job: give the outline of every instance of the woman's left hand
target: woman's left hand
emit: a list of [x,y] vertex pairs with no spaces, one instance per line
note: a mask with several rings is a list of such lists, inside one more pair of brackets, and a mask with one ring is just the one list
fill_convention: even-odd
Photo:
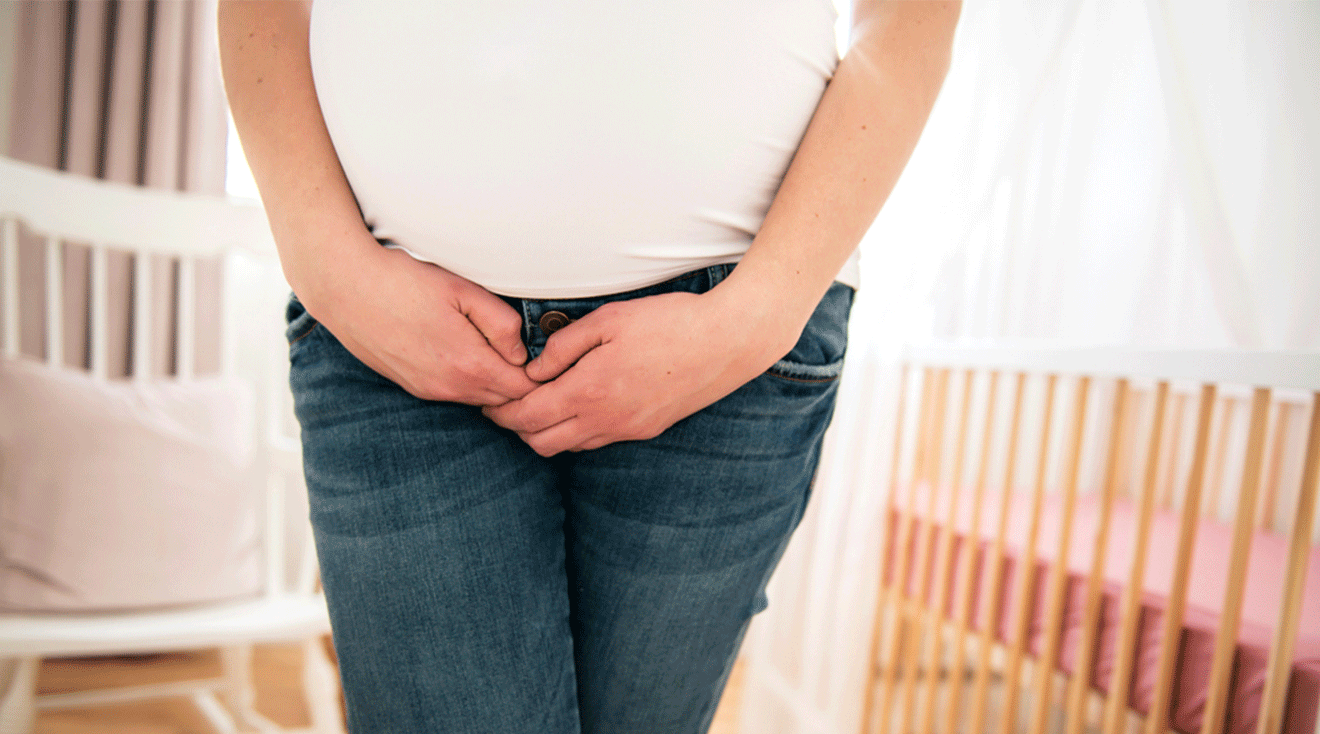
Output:
[[718,288],[703,294],[672,293],[606,304],[551,335],[541,355],[526,366],[528,377],[542,384],[520,399],[482,410],[492,421],[515,432],[541,456],[597,448],[619,441],[652,439],[678,421],[724,397],[763,372],[792,348],[804,324],[767,323],[766,311],[750,308]]
[[493,421],[516,432],[541,455],[600,447],[616,441],[652,438],[683,418],[711,404],[757,376],[791,350],[816,305],[879,211],[913,150],[947,72],[960,2],[883,2],[870,0],[854,4],[852,45],[835,70],[757,234],[733,272],[716,287],[700,295],[676,293],[608,304],[552,335],[542,355],[525,368],[530,379],[543,384],[517,400],[483,410]]

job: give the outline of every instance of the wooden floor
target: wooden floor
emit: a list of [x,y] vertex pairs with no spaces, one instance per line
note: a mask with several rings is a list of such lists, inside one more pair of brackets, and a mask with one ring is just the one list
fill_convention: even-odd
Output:
[[[77,691],[124,685],[139,685],[220,674],[219,653],[212,651],[135,657],[64,659],[43,661],[37,688],[42,693]],[[188,700],[181,699],[163,699],[148,702],[44,713],[38,715],[36,734],[212,734],[212,730]],[[257,648],[254,659],[258,709],[277,723],[289,726],[306,726],[309,714],[300,694],[301,649],[295,645],[264,645]],[[743,666],[740,660],[735,668],[709,734],[735,734],[737,730],[737,713],[743,687]]]

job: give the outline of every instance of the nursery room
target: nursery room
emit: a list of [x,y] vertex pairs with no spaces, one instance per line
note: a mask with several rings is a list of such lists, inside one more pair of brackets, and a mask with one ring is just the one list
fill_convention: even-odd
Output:
[[644,3],[158,0],[0,0],[0,734],[199,734],[213,732],[612,732],[748,734],[1320,733],[1320,5],[1310,1],[690,0]]

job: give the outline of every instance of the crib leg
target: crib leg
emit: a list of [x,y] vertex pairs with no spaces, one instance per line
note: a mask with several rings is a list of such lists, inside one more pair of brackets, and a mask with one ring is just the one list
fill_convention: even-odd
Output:
[[35,729],[35,699],[37,674],[41,658],[33,657],[0,658],[0,734],[27,734]]

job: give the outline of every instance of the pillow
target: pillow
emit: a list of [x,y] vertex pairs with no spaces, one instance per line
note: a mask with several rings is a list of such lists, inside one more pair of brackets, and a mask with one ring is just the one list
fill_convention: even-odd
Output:
[[253,468],[255,412],[252,390],[244,382],[215,378],[143,384],[96,381],[86,374],[21,360],[0,360],[0,609],[12,611],[99,611],[202,603],[259,593],[262,583],[259,529],[261,489]]

